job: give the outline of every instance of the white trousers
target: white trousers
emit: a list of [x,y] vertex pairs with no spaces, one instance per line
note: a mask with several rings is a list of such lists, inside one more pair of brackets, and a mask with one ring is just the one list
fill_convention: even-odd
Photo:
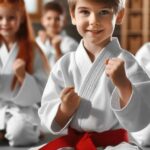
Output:
[[[122,143],[118,145],[113,147],[114,146],[109,146],[104,149],[105,150],[141,150],[137,147],[139,146],[135,146],[125,142]],[[100,150],[99,148],[98,150]]]
[[24,146],[34,144],[38,142],[39,140],[40,131],[38,126],[33,124],[31,123],[33,122],[28,122],[23,116],[18,114],[19,115],[15,115],[9,118],[9,120],[7,120],[6,127],[6,131],[5,138],[8,139],[10,146]]
[[148,126],[141,130],[137,132],[132,132],[131,135],[138,144],[143,147],[150,147],[150,123]]

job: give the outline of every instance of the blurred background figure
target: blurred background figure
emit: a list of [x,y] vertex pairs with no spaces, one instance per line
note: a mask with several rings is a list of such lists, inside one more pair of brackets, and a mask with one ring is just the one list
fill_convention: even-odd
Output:
[[137,60],[141,66],[142,66],[149,76],[150,78],[150,42],[145,43],[142,47],[141,45],[141,48],[137,51],[136,55],[135,55]]
[[78,43],[71,37],[67,35],[65,31],[63,29],[65,25],[66,17],[65,19],[66,14],[64,11],[63,7],[57,2],[52,1],[47,3],[43,6],[41,22],[43,29],[38,32],[38,36],[36,39],[37,43],[43,51],[47,57],[50,65],[53,66],[58,59],[64,54],[70,51],[75,51],[77,47]]
[[[141,45],[141,47],[137,52],[135,55],[135,57],[138,62],[142,67],[148,75],[150,78],[150,42],[145,43],[142,47]],[[140,146],[145,147],[149,147],[150,145],[150,125],[147,126],[147,127],[142,130],[141,131],[132,133],[132,135],[136,140],[139,144]]]
[[39,48],[34,40],[32,29],[28,17],[25,7],[24,0],[12,0],[14,1],[6,0],[1,0],[0,3],[0,90],[0,141],[7,139],[10,146],[23,146],[39,142],[41,131],[39,122],[39,118],[37,113],[38,105],[37,105],[41,100],[42,93],[46,83],[49,71],[49,68],[47,60],[44,54]]

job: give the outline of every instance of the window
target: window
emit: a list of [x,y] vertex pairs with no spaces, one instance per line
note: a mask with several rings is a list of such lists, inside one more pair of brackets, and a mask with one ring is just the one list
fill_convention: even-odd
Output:
[[39,19],[41,12],[41,8],[42,0],[25,0],[26,7],[27,11],[31,17],[31,19]]

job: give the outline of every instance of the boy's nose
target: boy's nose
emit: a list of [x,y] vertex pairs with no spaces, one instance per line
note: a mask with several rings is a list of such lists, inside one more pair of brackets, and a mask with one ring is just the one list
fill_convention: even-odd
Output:
[[55,26],[57,22],[55,19],[53,19],[48,23],[52,26]]
[[99,20],[98,16],[95,14],[91,14],[89,20],[89,24],[91,25],[95,25],[96,23],[96,25],[100,23]]

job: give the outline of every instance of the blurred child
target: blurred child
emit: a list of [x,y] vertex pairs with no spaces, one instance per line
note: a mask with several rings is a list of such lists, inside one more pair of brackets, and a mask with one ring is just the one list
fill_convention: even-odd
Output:
[[142,66],[147,73],[150,78],[150,43],[145,43],[137,52],[135,56],[140,65]]
[[[137,52],[135,56],[140,65],[142,66],[145,71],[148,75],[150,78],[150,43],[148,42],[149,43],[145,43]],[[139,144],[140,145],[143,147],[149,147],[150,145],[150,125],[147,126],[147,127],[138,132],[132,133],[132,135],[136,140]]]
[[124,14],[125,4],[125,0],[68,0],[72,22],[76,26],[79,33],[83,37],[76,51],[67,54],[59,60],[53,68],[43,94],[41,107],[39,110],[41,121],[53,134],[65,134],[65,135],[49,143],[40,150],[52,150],[63,149],[92,150],[99,148],[107,150],[139,150],[138,146],[132,144],[128,138],[128,131],[137,131],[145,127],[150,122],[150,105],[149,101],[150,93],[150,80],[146,73],[142,69],[137,62],[132,54],[121,48],[117,38],[111,38],[116,24],[121,24]]
[[38,142],[40,134],[39,123],[39,119],[37,113],[37,103],[39,103],[41,99],[41,96],[47,80],[49,69],[47,60],[42,52],[39,48],[34,41],[31,28],[25,8],[24,0],[1,0],[0,3],[0,137],[0,141],[4,140],[5,137],[9,142],[10,146],[19,146],[33,144]]
[[66,34],[63,30],[64,24],[65,26],[65,13],[62,7],[59,3],[52,1],[53,2],[49,2],[44,5],[42,13],[41,23],[45,30],[45,33],[44,30],[43,30],[39,32],[39,37],[36,38],[36,40],[39,45],[44,52],[48,59],[51,66],[53,66],[58,59],[64,54],[70,51],[73,51],[77,49],[78,43],[72,38]]

